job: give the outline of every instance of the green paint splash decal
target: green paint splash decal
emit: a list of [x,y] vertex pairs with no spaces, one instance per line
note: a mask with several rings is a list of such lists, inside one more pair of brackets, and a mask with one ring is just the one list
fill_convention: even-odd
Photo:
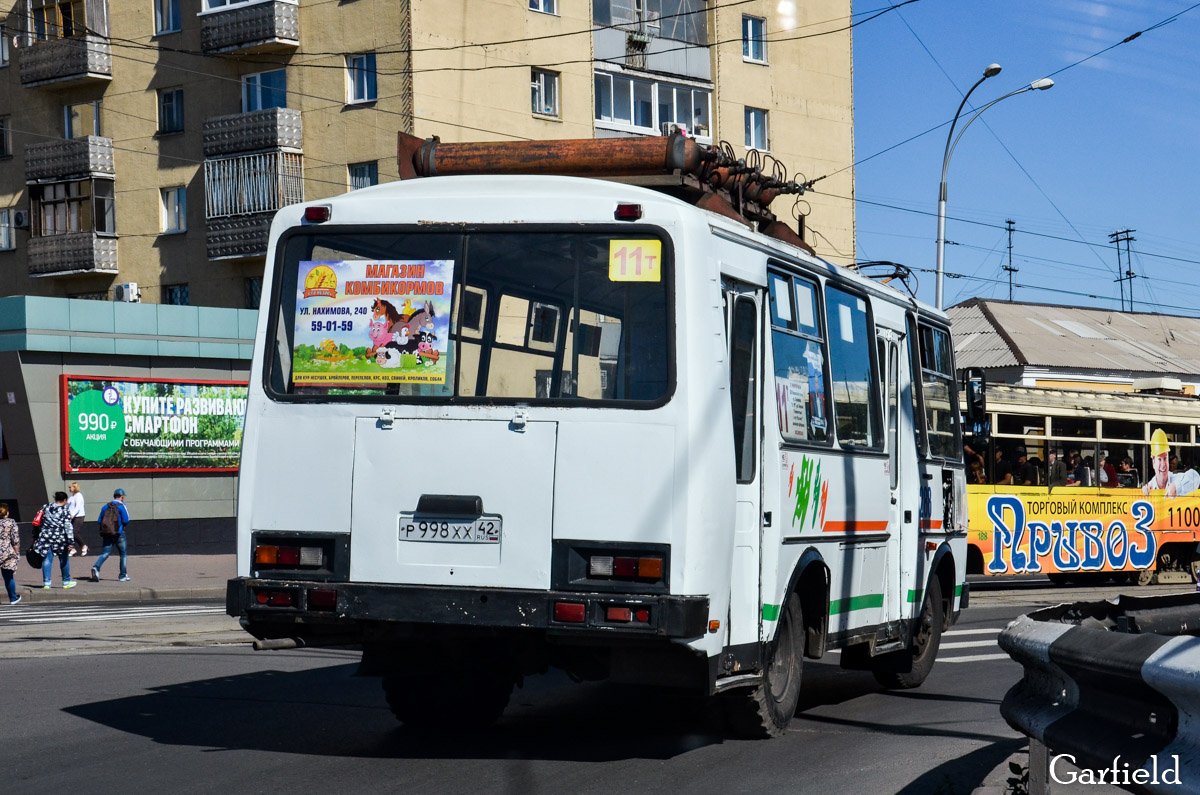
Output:
[[806,521],[809,529],[824,528],[829,483],[821,478],[821,465],[819,460],[815,461],[805,455],[802,460],[798,477],[794,462],[789,472],[788,497],[795,496],[795,505],[792,520],[792,528],[804,532]]

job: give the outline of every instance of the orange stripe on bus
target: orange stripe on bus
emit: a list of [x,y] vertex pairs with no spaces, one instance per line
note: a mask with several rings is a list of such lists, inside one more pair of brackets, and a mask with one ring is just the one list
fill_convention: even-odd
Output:
[[829,533],[878,532],[887,531],[888,521],[828,521],[823,528],[823,532]]
[[921,529],[942,529],[944,524],[943,520],[922,519],[920,522]]

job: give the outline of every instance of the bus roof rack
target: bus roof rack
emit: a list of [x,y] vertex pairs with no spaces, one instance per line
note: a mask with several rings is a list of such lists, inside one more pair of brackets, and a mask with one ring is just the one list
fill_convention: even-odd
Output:
[[746,158],[739,158],[727,141],[713,147],[703,145],[677,131],[667,136],[489,142],[444,143],[436,136],[424,139],[401,132],[398,136],[397,160],[400,179],[474,174],[575,176],[612,180],[657,190],[705,209],[739,221],[764,234],[792,244],[814,255],[814,250],[803,240],[804,216],[798,215],[799,234],[781,221],[768,209],[772,201],[782,194],[802,195],[806,186],[787,178],[786,169],[773,157],[751,149]]

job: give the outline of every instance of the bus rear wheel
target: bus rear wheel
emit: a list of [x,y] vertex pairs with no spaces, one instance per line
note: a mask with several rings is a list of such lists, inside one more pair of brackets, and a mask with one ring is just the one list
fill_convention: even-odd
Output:
[[798,707],[803,669],[804,625],[799,597],[793,593],[788,597],[781,615],[775,638],[769,647],[762,681],[751,690],[734,691],[725,699],[726,717],[734,733],[740,737],[758,739],[780,736],[784,734]]
[[938,652],[945,619],[940,583],[935,577],[930,581],[926,591],[921,613],[909,648],[878,657],[872,671],[877,682],[885,688],[894,689],[908,689],[921,686],[931,671]]

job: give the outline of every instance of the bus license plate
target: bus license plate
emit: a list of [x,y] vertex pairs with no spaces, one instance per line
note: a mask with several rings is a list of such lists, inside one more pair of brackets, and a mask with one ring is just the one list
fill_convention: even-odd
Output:
[[404,541],[416,541],[487,544],[500,543],[501,537],[502,519],[497,516],[490,517],[485,516],[474,519],[441,519],[419,518],[410,513],[401,513],[399,521],[399,540]]

